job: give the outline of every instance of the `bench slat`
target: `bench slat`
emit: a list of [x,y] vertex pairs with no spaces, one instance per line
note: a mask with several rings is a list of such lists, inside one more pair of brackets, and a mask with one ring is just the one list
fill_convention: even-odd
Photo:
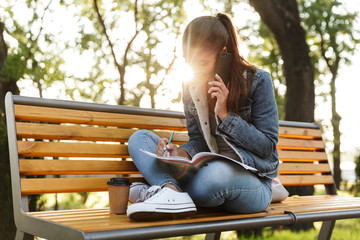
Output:
[[[92,192],[107,191],[107,182],[111,177],[86,177],[84,178],[21,178],[21,194],[24,195],[36,194],[55,193],[85,192]],[[144,181],[142,177],[127,177],[132,181]]]
[[[19,154],[23,156],[31,156],[74,157],[102,157],[128,157],[128,154],[126,145],[105,144],[79,143],[49,142],[28,141],[18,141]],[[309,149],[313,150],[318,149],[323,149],[319,146],[323,145],[321,141],[307,140],[302,140],[295,142],[291,142],[294,140],[286,140],[286,142],[282,142],[280,139],[278,146],[279,149]]]
[[24,141],[18,141],[18,151],[20,156],[27,157],[92,157],[120,158],[126,158],[130,156],[127,149],[127,145],[115,144],[106,144],[84,143],[75,143],[53,142]]
[[302,128],[288,127],[280,126],[279,129],[279,137],[282,138],[291,138],[310,139],[321,139],[322,137],[321,130],[319,129]]
[[280,138],[278,142],[277,147],[279,149],[299,150],[320,150],[325,148],[324,143],[323,144],[322,140],[312,140],[296,139],[292,139]]
[[21,175],[75,175],[82,174],[80,175],[93,174],[140,174],[136,167],[132,161],[120,161],[116,160],[112,161],[104,160],[44,160],[24,159],[20,159],[19,162]]
[[279,150],[278,152],[280,161],[295,161],[306,162],[323,161],[327,161],[327,157],[326,152],[303,151],[293,151]]
[[[125,214],[121,215],[109,214],[109,209],[103,212],[86,214],[87,210],[88,209],[84,210],[85,214],[83,213],[71,215],[64,215],[63,217],[54,219],[49,216],[49,220],[79,229],[83,230],[85,232],[102,231],[118,229],[124,229],[155,226],[168,225],[170,221],[166,220],[154,221],[139,222],[131,221],[127,218]],[[175,221],[171,221],[171,224],[182,224],[198,222],[204,222],[237,219],[253,217],[259,217],[283,214],[283,210],[279,209],[273,210],[269,209],[268,211],[264,212],[257,213],[251,214],[231,214],[224,212],[216,212],[216,210],[212,210],[217,214],[214,214],[206,210],[204,215],[200,209],[199,213],[193,216],[189,219],[178,219]],[[29,213],[29,215],[36,216],[36,213]],[[44,217],[44,218],[48,220],[48,217]]]
[[329,184],[333,184],[334,182],[332,175],[279,175],[279,178],[281,182],[284,186],[303,186],[308,185]]
[[17,131],[17,136],[20,138],[47,139],[52,140],[69,140],[92,141],[103,141],[124,142],[137,130],[131,129],[105,128],[95,127],[85,127],[77,125],[72,125],[42,124],[36,123],[18,122],[16,123]]
[[279,167],[279,174],[300,174],[319,173],[330,173],[331,171],[329,164],[325,163],[325,164],[302,163],[281,163]]
[[[31,194],[54,193],[77,192],[88,192],[107,191],[107,187],[106,183],[109,177],[102,177],[94,178],[91,177],[87,178],[40,178],[36,179],[30,178],[21,180],[21,190],[22,194],[26,195]],[[330,175],[314,176],[316,175],[279,175],[280,180],[284,186],[296,186],[306,185],[329,184],[333,184],[333,177]],[[134,182],[134,178],[129,178],[132,179]]]
[[[23,175],[65,175],[88,174],[128,174],[139,173],[136,167],[132,161],[120,161],[116,160],[112,161],[106,160],[48,160],[20,159],[20,173]],[[297,163],[282,163],[279,168],[279,174],[298,174],[321,173],[329,173],[331,170],[328,164]]]
[[122,114],[99,112],[52,108],[23,105],[15,105],[15,118],[19,121],[38,121],[43,122],[66,123],[86,124],[90,125],[113,126],[135,128],[141,128],[164,129],[186,131],[186,124],[185,119],[160,117],[139,115]]
[[[123,142],[127,142],[129,138],[137,129],[122,129],[111,127],[112,128],[94,127],[90,127],[75,125],[42,124],[36,123],[18,122],[16,123],[17,131],[17,136],[20,138],[47,139],[52,140],[68,140],[91,141],[100,141]],[[178,144],[182,144],[188,141],[188,136],[186,132],[176,132],[173,138],[173,142]],[[166,131],[157,131],[155,133],[161,137],[165,137],[169,138],[172,132]]]

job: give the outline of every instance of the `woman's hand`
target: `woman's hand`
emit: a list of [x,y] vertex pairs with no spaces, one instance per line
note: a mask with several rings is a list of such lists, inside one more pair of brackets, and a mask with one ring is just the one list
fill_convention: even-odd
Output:
[[178,145],[172,144],[173,143],[168,144],[169,140],[166,138],[161,138],[158,143],[156,151],[156,154],[159,156],[164,156],[165,150],[168,149],[166,156],[180,156],[179,149],[177,146]]
[[166,138],[161,138],[158,143],[156,151],[156,155],[160,156],[164,156],[165,150],[168,149],[166,156],[180,156],[185,157],[189,159],[191,159],[191,158],[187,152],[183,149],[182,148],[178,148],[176,144],[168,144],[169,140]]
[[227,100],[229,93],[229,91],[222,80],[220,76],[216,74],[215,77],[218,81],[210,81],[209,83],[210,87],[208,91],[211,97],[212,98],[216,97],[216,102],[214,110],[215,113],[223,122],[227,116],[228,112],[227,107]]

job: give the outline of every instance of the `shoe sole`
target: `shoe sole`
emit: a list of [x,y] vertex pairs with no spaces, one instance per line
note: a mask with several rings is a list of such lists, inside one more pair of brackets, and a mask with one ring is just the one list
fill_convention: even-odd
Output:
[[185,218],[189,217],[193,215],[197,212],[196,209],[190,209],[190,210],[182,212],[175,212],[171,213],[167,212],[153,212],[143,211],[135,212],[129,215],[130,220],[139,221],[160,220],[178,219]]

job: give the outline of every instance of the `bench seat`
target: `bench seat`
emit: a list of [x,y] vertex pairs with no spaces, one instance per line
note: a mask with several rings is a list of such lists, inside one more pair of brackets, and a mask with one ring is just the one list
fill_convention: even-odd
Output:
[[290,197],[280,203],[273,203],[263,212],[251,214],[231,214],[215,209],[199,209],[197,214],[188,219],[179,219],[172,221],[167,221],[135,222],[128,219],[126,215],[121,215],[109,214],[109,208],[97,209],[63,210],[53,211],[28,212],[27,215],[35,217],[77,229],[86,232],[108,231],[120,229],[125,229],[160,226],[173,225],[200,222],[209,222],[223,220],[229,220],[260,217],[279,215],[285,214],[285,212],[291,212],[295,214],[343,210],[358,210],[360,207],[360,198],[355,198],[347,196],[331,195],[320,195],[318,196],[296,196]]
[[173,138],[173,143],[182,144],[188,141],[185,116],[181,112],[87,103],[16,96],[8,93],[6,97],[6,112],[9,146],[13,200],[14,217],[17,230],[17,239],[30,239],[34,236],[51,239],[142,239],[208,233],[207,238],[219,239],[222,231],[285,225],[318,221],[324,221],[318,239],[330,239],[335,220],[340,219],[360,217],[360,198],[337,195],[322,136],[320,126],[315,123],[307,123],[280,121],[278,149],[280,162],[279,171],[279,178],[284,186],[292,186],[323,185],[327,195],[305,196],[291,196],[279,203],[273,203],[263,212],[252,214],[229,214],[216,208],[200,209],[197,214],[189,218],[164,221],[132,222],[124,215],[110,214],[108,208],[96,209],[82,209],[50,210],[35,212],[29,212],[28,196],[34,194],[106,192],[108,178],[121,176],[128,177],[132,182],[145,181],[130,158],[127,148],[127,142],[132,133],[140,129],[147,129],[163,137],[169,137],[172,131],[176,131]]

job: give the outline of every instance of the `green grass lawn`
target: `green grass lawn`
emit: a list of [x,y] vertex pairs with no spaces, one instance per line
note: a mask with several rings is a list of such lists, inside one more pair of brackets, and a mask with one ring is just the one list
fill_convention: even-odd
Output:
[[[273,230],[270,228],[266,228],[264,229],[261,237],[238,237],[235,231],[229,232],[223,232],[220,239],[223,240],[273,240],[313,240],[317,239],[317,236],[321,226],[321,221],[314,224],[315,228],[308,231],[293,231],[285,229],[279,230]],[[356,219],[352,219],[340,220],[336,221],[331,240],[360,240],[360,218]],[[199,234],[201,235],[185,236],[181,237],[165,238],[168,240],[202,240],[205,238],[205,234]]]

